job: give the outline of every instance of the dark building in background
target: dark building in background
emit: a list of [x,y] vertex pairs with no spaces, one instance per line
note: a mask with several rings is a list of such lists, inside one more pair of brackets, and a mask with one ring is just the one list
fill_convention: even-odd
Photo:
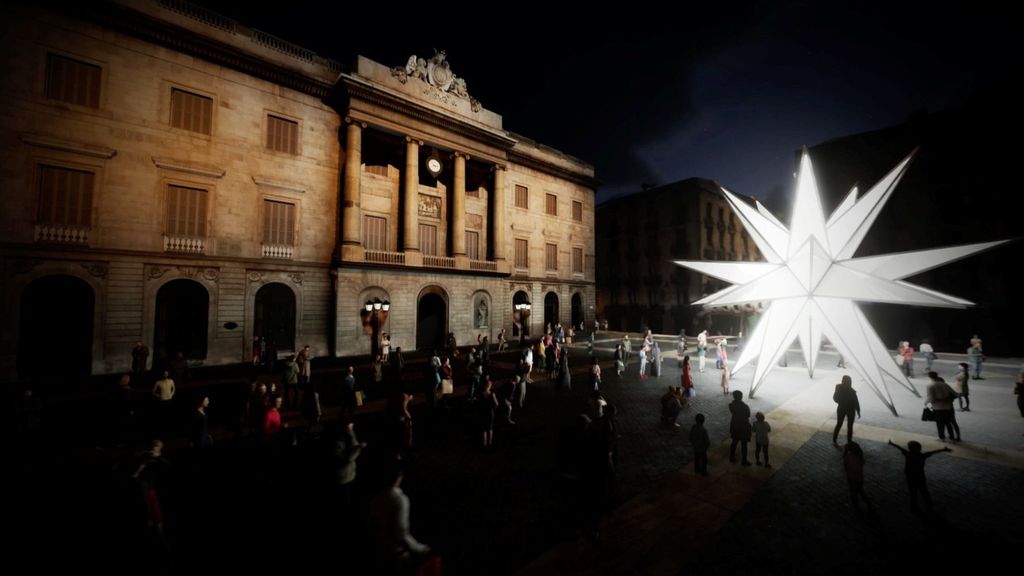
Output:
[[[1013,238],[1020,235],[1019,217],[1024,206],[1017,178],[1010,177],[1019,160],[1010,158],[1010,147],[997,145],[994,134],[1005,129],[1007,119],[996,116],[999,107],[975,99],[971,107],[932,114],[919,113],[903,124],[876,131],[848,136],[809,148],[826,212],[833,210],[852,186],[859,184],[862,193],[915,148],[919,149],[908,171],[888,201],[857,253],[857,257]],[[1018,356],[1024,344],[1020,331],[1022,316],[1020,302],[1015,299],[1021,283],[1013,281],[1024,258],[1020,242],[1014,243],[911,277],[907,281],[973,301],[977,306],[964,310],[913,307],[898,305],[862,304],[862,308],[885,343],[894,349],[899,340],[909,340],[916,348],[921,339],[928,339],[939,351],[964,352],[973,333],[982,337],[986,354]]]
[[658,333],[677,333],[684,328],[691,335],[706,327],[712,333],[734,334],[755,317],[755,306],[734,306],[718,308],[692,307],[693,302],[726,286],[722,281],[687,270],[674,264],[674,260],[762,261],[761,254],[726,201],[717,182],[699,178],[691,178],[607,201],[596,208],[595,237],[598,266],[596,270],[598,317],[609,321],[609,328],[638,331],[648,327]]

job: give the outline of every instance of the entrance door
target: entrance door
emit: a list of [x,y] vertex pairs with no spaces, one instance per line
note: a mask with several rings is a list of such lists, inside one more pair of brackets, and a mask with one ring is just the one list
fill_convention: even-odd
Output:
[[554,327],[559,320],[559,303],[557,294],[553,292],[549,292],[545,297],[544,306],[544,315],[545,329],[549,323],[553,330]]
[[582,299],[580,293],[574,293],[571,302],[571,321],[573,326],[578,329],[580,325],[584,320],[584,313]]
[[[31,381],[56,381],[90,375],[92,366],[92,354],[95,296],[91,287],[81,279],[66,275],[53,275],[36,279],[26,286],[21,299],[17,364],[17,371],[20,379]],[[126,356],[130,350],[129,346],[125,351]]]
[[264,337],[269,346],[272,342],[274,349],[280,351],[295,351],[295,345],[296,307],[295,296],[292,290],[284,284],[278,283],[271,283],[260,288],[255,297],[254,312],[254,337]]
[[442,296],[435,293],[426,293],[421,296],[417,306],[416,350],[428,352],[436,349],[440,351],[444,345],[447,315],[446,304]]
[[209,296],[206,288],[197,282],[186,279],[177,279],[164,284],[157,293],[154,341],[154,362],[161,366],[154,365],[154,370],[166,367],[177,352],[182,352],[186,359],[205,359],[207,355],[208,318]]

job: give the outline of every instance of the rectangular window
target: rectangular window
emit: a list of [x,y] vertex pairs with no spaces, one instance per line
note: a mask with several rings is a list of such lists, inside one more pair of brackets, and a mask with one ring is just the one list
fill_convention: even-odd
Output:
[[529,265],[528,248],[528,241],[525,239],[515,239],[515,264],[516,268],[527,269]]
[[94,180],[94,173],[86,171],[53,166],[40,166],[39,207],[36,223],[54,226],[91,227],[91,208]]
[[266,147],[271,150],[288,153],[293,155],[298,154],[298,122],[289,120],[272,115],[268,115],[267,120],[267,136]]
[[519,208],[528,209],[529,207],[529,193],[527,187],[520,185],[515,185],[515,207]]
[[45,93],[46,97],[78,105],[94,108],[100,108],[101,67],[55,54],[49,54],[47,60]]
[[264,200],[264,244],[293,246],[295,237],[295,204],[269,200]]
[[546,244],[545,249],[545,267],[547,271],[557,271],[557,245],[553,244]]
[[574,221],[583,222],[583,206],[582,202],[574,201],[572,203],[572,218]]
[[172,92],[171,103],[171,126],[209,135],[212,131],[213,100],[214,99],[174,88]]
[[388,231],[386,217],[368,216],[364,216],[363,229],[363,242],[366,250],[379,251],[388,251]]
[[573,248],[572,257],[572,272],[578,274],[583,274],[583,248]]
[[419,224],[419,246],[423,255],[436,256],[437,254],[437,227],[432,225],[423,224]]
[[208,191],[207,190],[170,185],[167,192],[167,225],[166,234],[170,236],[198,237],[202,238],[206,236],[206,216]]
[[547,215],[557,216],[557,196],[553,194],[546,194],[545,211]]
[[474,260],[480,260],[480,247],[479,232],[466,230],[466,248],[469,259]]

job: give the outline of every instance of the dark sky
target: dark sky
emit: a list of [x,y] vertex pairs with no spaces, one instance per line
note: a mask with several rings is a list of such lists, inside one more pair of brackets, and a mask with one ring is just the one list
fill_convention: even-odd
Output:
[[336,5],[344,17],[330,18],[312,2],[298,0],[266,8],[240,7],[218,0],[200,2],[242,22],[347,63],[358,53],[393,67],[404,63],[410,54],[431,57],[434,48],[445,49],[455,75],[466,78],[470,94],[504,117],[504,127],[591,162],[602,181],[598,201],[640,189],[643,183],[662,184],[694,176],[713,179],[738,192],[759,197],[771,206],[783,204],[793,185],[794,150],[833,138],[897,124],[923,108],[931,112],[964,105],[976,92],[997,90],[1017,64],[1011,63],[1011,18],[976,4],[892,3],[853,6],[836,2],[776,2],[730,3],[717,7],[674,5],[669,9],[585,13],[590,25],[556,14],[544,6],[505,2],[464,7],[427,1],[414,10],[378,3]]

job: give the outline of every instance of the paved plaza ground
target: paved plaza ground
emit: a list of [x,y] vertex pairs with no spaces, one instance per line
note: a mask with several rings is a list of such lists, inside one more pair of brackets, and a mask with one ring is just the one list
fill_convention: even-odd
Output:
[[[1018,495],[1024,475],[1024,423],[1014,403],[1013,382],[1021,361],[993,359],[985,364],[985,380],[972,382],[972,412],[956,412],[965,440],[929,460],[926,469],[935,506],[934,516],[911,515],[902,472],[902,456],[884,442],[918,440],[929,450],[941,447],[933,424],[919,421],[923,400],[894,385],[890,388],[901,417],[894,417],[854,374],[863,413],[854,430],[866,453],[866,488],[875,512],[858,514],[849,505],[839,452],[830,443],[835,410],[831,392],[842,374],[826,351],[811,380],[797,351],[790,351],[788,368],[776,368],[749,403],[752,412],[763,411],[772,426],[772,470],[727,463],[728,408],[712,361],[703,375],[695,373],[698,391],[675,428],[659,422],[659,399],[668,385],[679,385],[679,370],[671,352],[660,378],[639,379],[635,359],[622,379],[615,377],[610,357],[618,333],[600,333],[597,350],[606,374],[601,391],[618,409],[618,463],[608,510],[597,539],[580,535],[555,471],[559,431],[588,409],[587,348],[578,344],[571,350],[574,389],[559,390],[541,376],[528,388],[525,407],[512,415],[517,424],[497,426],[494,450],[481,450],[463,397],[454,398],[447,409],[431,411],[423,404],[414,405],[415,449],[406,456],[404,489],[412,503],[412,533],[442,555],[445,574],[815,574],[820,573],[881,574],[932,567],[984,566],[1024,545],[1024,505]],[[122,452],[112,448],[66,450],[52,439],[17,462],[15,515],[22,529],[17,544],[45,565],[95,564],[116,572],[137,570],[159,573],[325,569],[367,574],[368,542],[363,505],[351,513],[339,513],[324,482],[318,445],[300,442],[272,463],[252,456],[253,448],[219,428],[213,461],[194,469],[183,451],[171,452],[172,470],[165,495],[167,550],[153,550],[120,523],[127,496],[113,471]],[[380,400],[365,405],[356,418],[360,439],[371,444],[360,459],[355,500],[363,503],[375,489],[380,455],[373,451],[383,425]],[[706,414],[712,443],[711,475],[706,478],[692,474],[688,429],[698,412]],[[493,357],[498,382],[511,372],[517,355],[509,353]],[[950,380],[958,357],[944,355],[936,369]],[[732,388],[747,391],[751,369],[734,378]],[[671,338],[663,338],[662,349],[675,350]],[[927,379],[913,380],[923,395]],[[68,437],[67,446],[83,445]],[[408,370],[418,379],[416,363]]]

